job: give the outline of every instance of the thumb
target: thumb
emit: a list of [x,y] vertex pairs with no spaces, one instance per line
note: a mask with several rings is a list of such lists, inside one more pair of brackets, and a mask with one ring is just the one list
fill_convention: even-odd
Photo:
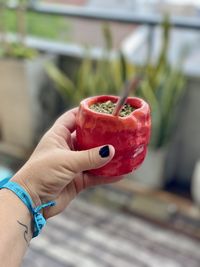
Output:
[[80,172],[92,169],[95,169],[100,167],[108,163],[113,157],[115,153],[115,150],[113,146],[111,145],[106,145],[102,147],[98,147],[87,150],[81,151],[77,151],[75,152],[74,165],[74,171],[76,172]]

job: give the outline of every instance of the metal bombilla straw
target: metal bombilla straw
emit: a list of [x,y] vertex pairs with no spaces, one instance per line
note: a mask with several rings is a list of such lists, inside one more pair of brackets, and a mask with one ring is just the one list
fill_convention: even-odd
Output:
[[117,103],[112,114],[114,116],[118,116],[120,112],[123,107],[124,103],[125,104],[128,97],[131,91],[134,92],[137,88],[142,79],[141,75],[137,75],[134,79],[131,80],[126,82],[122,90],[122,94]]

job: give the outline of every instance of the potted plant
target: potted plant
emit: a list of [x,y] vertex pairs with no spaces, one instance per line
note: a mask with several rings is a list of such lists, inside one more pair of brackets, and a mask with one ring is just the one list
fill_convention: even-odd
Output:
[[177,66],[173,67],[168,60],[168,51],[170,28],[169,20],[167,17],[163,22],[162,29],[163,33],[162,46],[157,61],[153,63],[147,61],[144,66],[135,66],[129,63],[120,51],[117,57],[111,57],[112,39],[111,34],[108,27],[104,27],[105,44],[105,48],[101,59],[97,62],[93,60],[88,56],[85,57],[78,70],[74,75],[72,80],[55,66],[51,64],[46,68],[49,75],[54,81],[67,103],[72,103],[72,105],[78,105],[82,99],[92,96],[104,94],[108,95],[112,94],[119,95],[120,89],[126,80],[139,72],[143,74],[143,80],[139,89],[137,90],[136,95],[142,98],[148,102],[150,106],[152,115],[152,131],[149,148],[149,152],[141,168],[131,174],[130,177],[154,187],[161,187],[163,184],[163,167],[168,144],[170,140],[177,107],[180,99],[184,92],[184,77],[180,67],[182,62],[179,62]]
[[162,30],[163,28],[162,44],[157,61],[152,65],[148,60],[142,71],[144,72],[145,78],[141,84],[140,90],[138,92],[140,97],[144,98],[149,104],[151,108],[152,118],[152,130],[150,143],[147,156],[141,168],[133,174],[134,179],[153,188],[161,188],[164,184],[164,169],[167,151],[173,132],[174,126],[177,120],[176,116],[179,103],[184,93],[185,87],[185,79],[181,68],[185,55],[186,50],[184,48],[181,52],[179,61],[175,67],[169,62],[168,55],[170,36],[170,26],[167,16],[163,22]]
[[7,148],[12,147],[11,151],[16,151],[17,153],[22,155],[31,149],[37,139],[39,134],[38,130],[41,126],[43,115],[39,101],[39,95],[41,88],[46,81],[46,75],[44,71],[44,66],[49,57],[42,56],[35,50],[26,46],[26,17],[27,1],[23,0],[20,0],[15,11],[16,17],[16,34],[14,39],[11,38],[7,31],[6,16],[6,8],[7,1],[1,1],[0,6],[0,13],[1,17],[0,26],[0,77],[1,81],[0,100],[0,121],[1,143]]

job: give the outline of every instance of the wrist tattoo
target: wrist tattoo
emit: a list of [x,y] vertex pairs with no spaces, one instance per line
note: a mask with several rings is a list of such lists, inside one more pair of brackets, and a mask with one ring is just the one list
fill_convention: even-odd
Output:
[[28,238],[29,231],[28,226],[24,224],[17,220],[17,223],[21,225],[24,229],[24,240],[26,241],[27,245],[29,245]]

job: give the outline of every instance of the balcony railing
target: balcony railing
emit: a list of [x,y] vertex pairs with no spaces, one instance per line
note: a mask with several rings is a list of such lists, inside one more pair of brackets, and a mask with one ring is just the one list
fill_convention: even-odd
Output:
[[[154,31],[155,27],[161,25],[163,19],[163,15],[150,14],[140,15],[130,12],[123,12],[109,11],[104,9],[76,7],[68,6],[64,6],[43,4],[39,4],[37,0],[29,0],[28,10],[38,13],[49,15],[77,18],[85,19],[108,22],[116,22],[126,24],[144,25],[148,27],[149,51],[151,51],[153,47],[154,41]],[[68,48],[64,45],[58,42],[53,42],[42,40],[37,40],[30,38],[27,43],[30,46],[39,49],[63,54],[68,53]],[[170,21],[171,27],[176,28],[188,30],[193,30],[200,31],[200,19],[192,17],[183,17],[171,16]],[[79,46],[75,46],[75,53],[81,54],[81,50]],[[13,5],[8,5],[8,9],[14,9],[17,7],[14,3]],[[72,45],[69,45],[69,51],[73,51]]]
[[[65,7],[65,6],[37,4],[37,1],[29,0],[29,5],[28,9],[34,12],[45,14],[78,18],[95,20],[99,20],[111,22],[117,22],[129,24],[134,24],[152,26],[159,26],[162,22],[162,15],[150,14],[139,15],[131,12],[125,12],[107,11],[104,9],[75,7],[69,6]],[[200,30],[200,19],[191,17],[182,17],[172,16],[170,20],[171,27],[178,28],[194,30]],[[16,8],[16,5],[11,5],[8,7],[12,9]]]

